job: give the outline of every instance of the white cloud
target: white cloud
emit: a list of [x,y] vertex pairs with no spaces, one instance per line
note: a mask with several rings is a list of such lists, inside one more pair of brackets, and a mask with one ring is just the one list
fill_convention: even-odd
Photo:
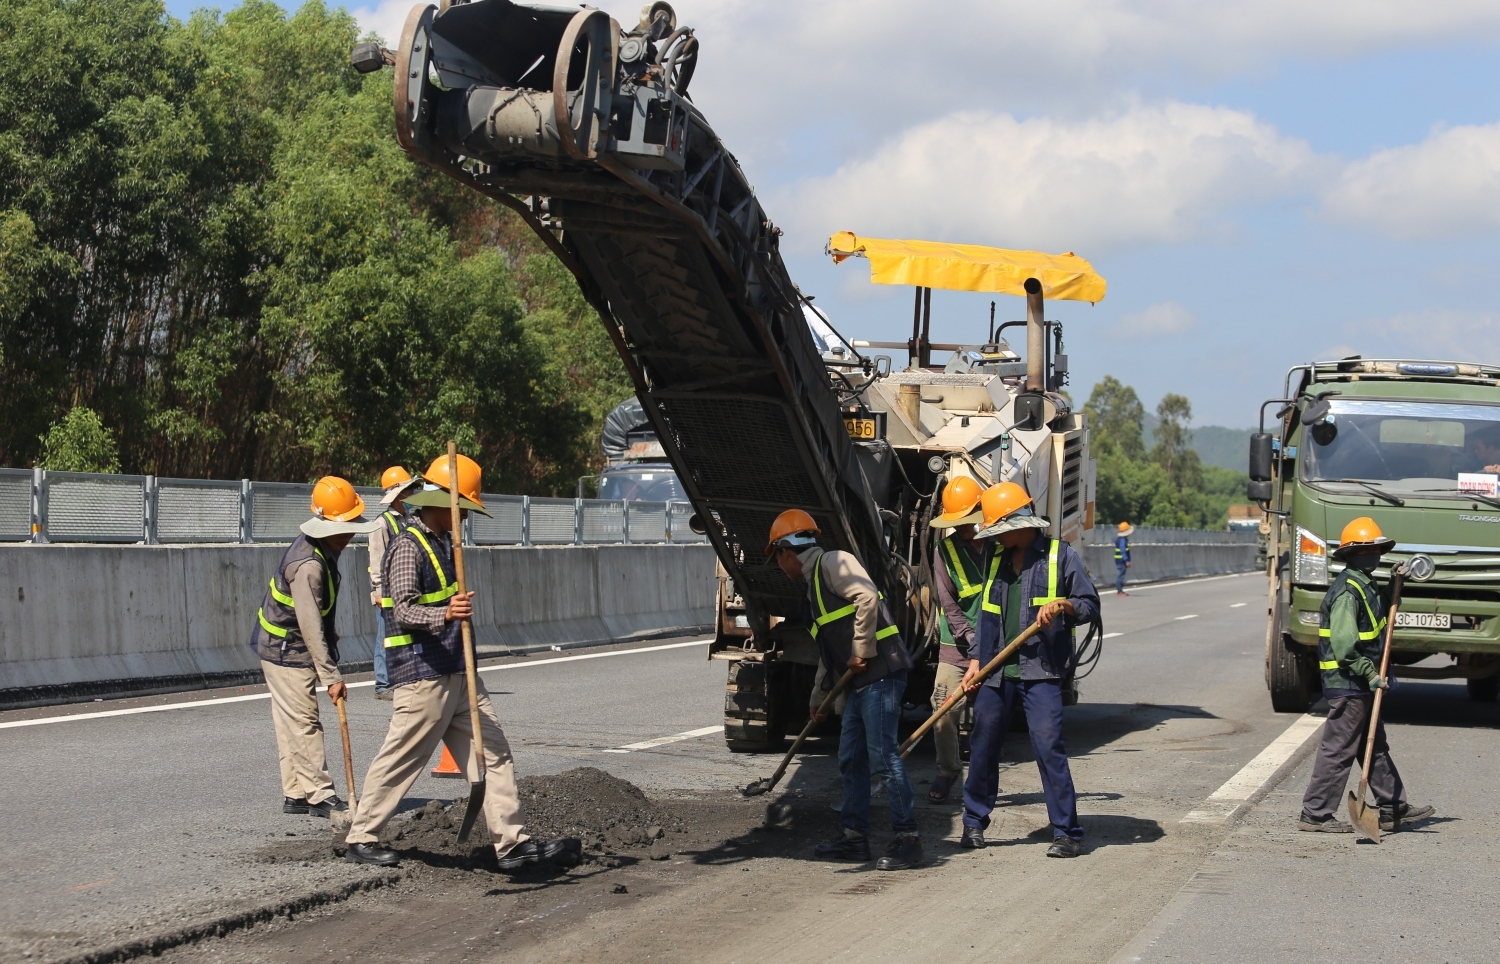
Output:
[[1500,123],[1483,126],[1466,126],[1437,129],[1421,143],[1380,151],[1347,167],[1324,198],[1324,213],[1336,221],[1369,227],[1395,238],[1427,238],[1474,234],[1500,228]]
[[1421,359],[1500,364],[1500,314],[1494,311],[1442,308],[1432,308],[1355,321],[1344,326],[1343,343],[1318,354],[1319,358],[1340,358],[1359,353],[1365,357]]
[[1104,332],[1105,336],[1114,340],[1141,340],[1185,333],[1196,325],[1196,316],[1183,305],[1174,300],[1151,305],[1140,311],[1121,316],[1118,323]]
[[409,12],[414,4],[414,0],[379,0],[374,6],[356,6],[350,12],[364,32],[374,32],[379,34],[386,46],[393,48],[399,43],[401,31]]
[[920,237],[1089,254],[1127,243],[1184,241],[1219,225],[1228,207],[1303,190],[1320,178],[1324,164],[1307,145],[1242,111],[1179,103],[1136,107],[1114,117],[1073,122],[1044,118],[1021,120],[1002,114],[960,113],[911,128],[865,159],[849,163],[830,176],[806,180],[768,203],[769,210],[785,212],[792,242],[803,247],[819,244],[835,230],[852,230],[871,235]]

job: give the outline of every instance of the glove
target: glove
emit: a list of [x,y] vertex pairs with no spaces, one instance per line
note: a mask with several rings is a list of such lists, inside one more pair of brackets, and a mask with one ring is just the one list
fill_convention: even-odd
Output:
[[1370,686],[1374,689],[1383,690],[1389,690],[1391,685],[1389,680],[1376,674],[1370,677],[1369,682]]

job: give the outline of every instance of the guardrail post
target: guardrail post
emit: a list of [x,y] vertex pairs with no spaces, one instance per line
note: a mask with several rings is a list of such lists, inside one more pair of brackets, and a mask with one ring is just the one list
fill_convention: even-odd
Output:
[[528,547],[531,545],[530,531],[530,510],[531,508],[529,496],[522,496],[522,514],[521,537],[521,545]]
[[465,546],[470,546],[474,545],[472,533],[472,517],[465,517],[461,523],[461,537]]
[[48,542],[46,535],[46,509],[44,497],[45,469],[33,468],[32,491],[32,533],[31,542],[39,544],[44,544]]
[[575,522],[574,545],[583,545],[583,500],[580,498],[575,498]]
[[156,476],[147,474],[144,484],[143,511],[143,539],[146,545],[158,545],[157,530],[157,512],[156,497],[157,493]]
[[240,543],[245,544],[252,542],[252,526],[253,484],[249,479],[241,479],[240,511]]
[[674,503],[671,499],[665,502],[665,539],[668,544],[673,543],[674,531],[674,518],[673,507]]
[[630,522],[631,518],[630,504],[630,500],[622,500],[623,504],[623,540],[625,544],[631,544]]

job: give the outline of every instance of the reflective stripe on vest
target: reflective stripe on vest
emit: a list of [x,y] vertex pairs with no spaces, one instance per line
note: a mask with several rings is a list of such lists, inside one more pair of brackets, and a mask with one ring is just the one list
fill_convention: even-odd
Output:
[[[276,576],[279,572],[269,580],[269,589],[271,596],[284,606],[295,610],[295,602],[292,596],[281,591],[276,584]],[[265,617],[263,607],[257,613],[260,626],[274,637],[284,639],[288,636],[289,630],[274,625]],[[320,610],[320,617],[325,617],[333,610],[336,600],[337,588],[331,579],[325,579],[329,598],[327,607]],[[323,564],[326,572],[329,568],[326,558],[317,546],[310,546]]]
[[[1383,632],[1387,621],[1385,617],[1378,617],[1370,604],[1369,600],[1360,584],[1352,579],[1347,579],[1346,585],[1355,590],[1366,612],[1368,619],[1374,628],[1370,631],[1358,633],[1358,637],[1361,642],[1366,642],[1378,639]],[[1337,662],[1325,661],[1319,664],[1321,669],[1338,669]],[[1331,628],[1319,628],[1319,637],[1331,638]]]
[[[1052,539],[1048,554],[1048,587],[1046,596],[1032,597],[1031,606],[1038,607],[1063,598],[1057,595],[1058,581],[1058,557],[1061,539]],[[993,558],[985,585],[985,592],[982,604],[983,611],[998,614],[1002,614],[1002,608],[999,604],[992,602],[991,588],[998,575],[999,567],[1003,553],[996,553]]]
[[456,582],[449,584],[443,569],[433,548],[418,529],[412,527],[410,531],[428,555],[441,586],[437,591],[417,596],[415,603],[419,605],[428,605],[444,601],[457,594],[458,588]]
[[[814,567],[813,581],[816,602],[819,612],[809,632],[815,640],[822,626],[846,617],[852,617],[856,611],[856,606],[851,603],[831,612],[827,608],[822,596],[821,585],[821,563],[824,556],[820,555]],[[894,624],[883,628],[878,628],[875,637],[877,641],[895,634],[900,630]],[[878,593],[878,599],[884,600],[883,593]]]
[[958,597],[963,600],[983,591],[985,586],[981,571],[981,580],[977,583],[970,583],[968,569],[964,563],[951,536],[940,540],[948,559],[950,566],[950,573],[958,582]]

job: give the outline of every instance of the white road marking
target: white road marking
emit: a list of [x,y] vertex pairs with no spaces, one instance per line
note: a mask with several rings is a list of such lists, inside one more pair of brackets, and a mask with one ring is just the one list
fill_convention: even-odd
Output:
[[[0,722],[0,729],[23,727],[83,720],[151,713],[269,699],[269,693],[247,695],[96,712],[75,714],[35,719]],[[711,640],[706,637],[698,640],[653,646],[552,658],[528,662],[478,667],[480,673],[501,670],[531,667],[586,660],[663,651],[704,645]],[[373,680],[347,684],[350,689],[374,686]]]
[[1103,635],[1102,639],[1108,639],[1124,635],[1120,632],[1111,632]]
[[1199,617],[1198,614],[1190,614],[1176,617],[1175,618],[1176,621],[1186,620]]
[[660,746],[723,732],[722,723],[694,730],[625,745],[617,748],[602,751],[613,753],[628,753],[634,751],[647,750]]
[[1261,796],[1282,766],[1295,755],[1313,734],[1317,732],[1324,722],[1321,717],[1306,714],[1299,718],[1239,771],[1206,799],[1204,806],[1189,813],[1179,822],[1218,824],[1226,823],[1242,808],[1254,802]]
[[1240,603],[1231,604],[1229,608],[1239,608],[1243,607],[1248,604],[1244,602],[1238,602]]
[[1198,577],[1169,582],[1138,585],[1130,585],[1131,594],[1149,590],[1233,578],[1239,578],[1251,575],[1265,575],[1260,570],[1243,573],[1237,573],[1215,576]]

